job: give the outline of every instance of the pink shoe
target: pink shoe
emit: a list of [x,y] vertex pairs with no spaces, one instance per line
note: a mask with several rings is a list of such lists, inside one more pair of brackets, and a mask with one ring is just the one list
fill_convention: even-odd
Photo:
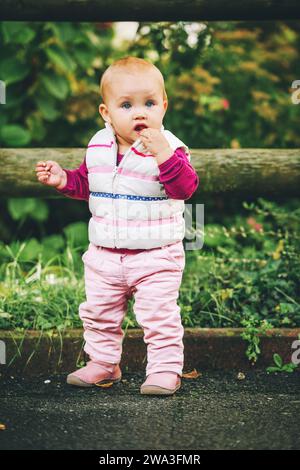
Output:
[[[119,365],[109,364],[105,365],[106,369],[102,364],[90,361],[89,361],[85,367],[79,369],[72,373],[67,376],[67,383],[71,385],[79,386],[84,387],[91,387],[97,385],[105,384],[111,382],[116,383],[120,381],[122,376],[121,371]],[[107,370],[110,369],[111,371]]]
[[181,379],[179,375],[173,372],[160,372],[158,373],[154,373],[149,375],[146,380],[142,385],[140,389],[141,394],[164,395],[171,395],[175,393],[179,389],[181,385]]

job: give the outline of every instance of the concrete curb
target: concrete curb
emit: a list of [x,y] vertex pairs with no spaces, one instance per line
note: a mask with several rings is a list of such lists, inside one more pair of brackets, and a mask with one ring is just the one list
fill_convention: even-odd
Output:
[[[184,336],[184,351],[185,355],[184,372],[190,371],[195,368],[199,371],[213,369],[235,369],[246,370],[252,368],[264,368],[273,364],[273,353],[279,353],[285,363],[290,362],[294,350],[292,346],[293,341],[298,339],[300,328],[286,329],[273,329],[260,336],[260,343],[261,353],[255,366],[251,365],[246,355],[247,344],[241,337],[241,333],[246,330],[242,328],[186,328]],[[33,331],[24,332],[0,330],[0,344],[3,357],[3,350],[6,349],[6,364],[0,364],[0,373],[4,374],[30,376],[42,374],[53,374],[69,372],[77,368],[78,362],[88,359],[83,350],[83,333],[81,329],[63,331],[62,332],[52,331],[47,332]],[[146,347],[143,341],[143,331],[139,329],[131,329],[126,332],[123,343],[123,351],[121,365],[123,372],[130,372],[145,371],[146,365]]]

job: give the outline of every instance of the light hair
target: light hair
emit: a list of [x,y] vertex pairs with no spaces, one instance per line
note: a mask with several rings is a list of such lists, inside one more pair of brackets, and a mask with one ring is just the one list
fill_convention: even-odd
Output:
[[163,99],[168,101],[167,94],[165,88],[163,75],[157,67],[153,64],[141,58],[136,57],[132,56],[127,56],[113,62],[104,72],[101,78],[100,83],[100,94],[104,103],[107,103],[109,85],[115,73],[121,73],[125,71],[136,73],[150,71],[155,73],[161,85],[163,93]]

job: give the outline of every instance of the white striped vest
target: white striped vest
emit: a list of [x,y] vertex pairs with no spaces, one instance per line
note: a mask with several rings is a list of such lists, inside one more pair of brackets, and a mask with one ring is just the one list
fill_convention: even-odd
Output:
[[[156,160],[152,155],[146,154],[141,139],[137,139],[125,153],[119,165],[117,167],[117,154],[118,148],[113,128],[109,123],[105,123],[105,127],[94,135],[87,146],[86,159],[90,194],[89,201],[89,206],[92,216],[89,222],[89,241],[98,246],[117,248],[142,249],[149,249],[166,245],[182,240],[185,234],[184,209],[184,201],[169,198],[165,192],[163,184],[159,182],[159,170]],[[190,160],[189,148],[173,134],[162,126],[161,131],[174,151],[183,146]]]

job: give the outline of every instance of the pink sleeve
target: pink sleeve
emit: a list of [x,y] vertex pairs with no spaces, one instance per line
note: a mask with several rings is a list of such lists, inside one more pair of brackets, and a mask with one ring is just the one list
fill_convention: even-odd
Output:
[[168,196],[173,199],[179,199],[184,200],[189,199],[196,190],[199,183],[199,179],[197,173],[190,163],[184,150],[179,147],[170,158],[158,166],[160,171],[159,180],[163,185]]
[[85,158],[80,167],[73,170],[70,170],[63,168],[67,175],[67,182],[65,187],[61,189],[55,189],[59,192],[71,198],[82,200],[89,200],[89,194],[88,173]]
[[[199,179],[197,174],[188,159],[183,149],[178,148],[170,158],[159,166],[160,173],[159,178],[160,182],[163,184],[168,197],[175,199],[180,199],[184,200],[190,198],[197,188],[199,183]],[[67,183],[65,187],[57,191],[71,198],[82,200],[89,200],[89,187],[87,174],[88,174],[85,160],[76,170],[70,170],[63,168],[67,174]]]

